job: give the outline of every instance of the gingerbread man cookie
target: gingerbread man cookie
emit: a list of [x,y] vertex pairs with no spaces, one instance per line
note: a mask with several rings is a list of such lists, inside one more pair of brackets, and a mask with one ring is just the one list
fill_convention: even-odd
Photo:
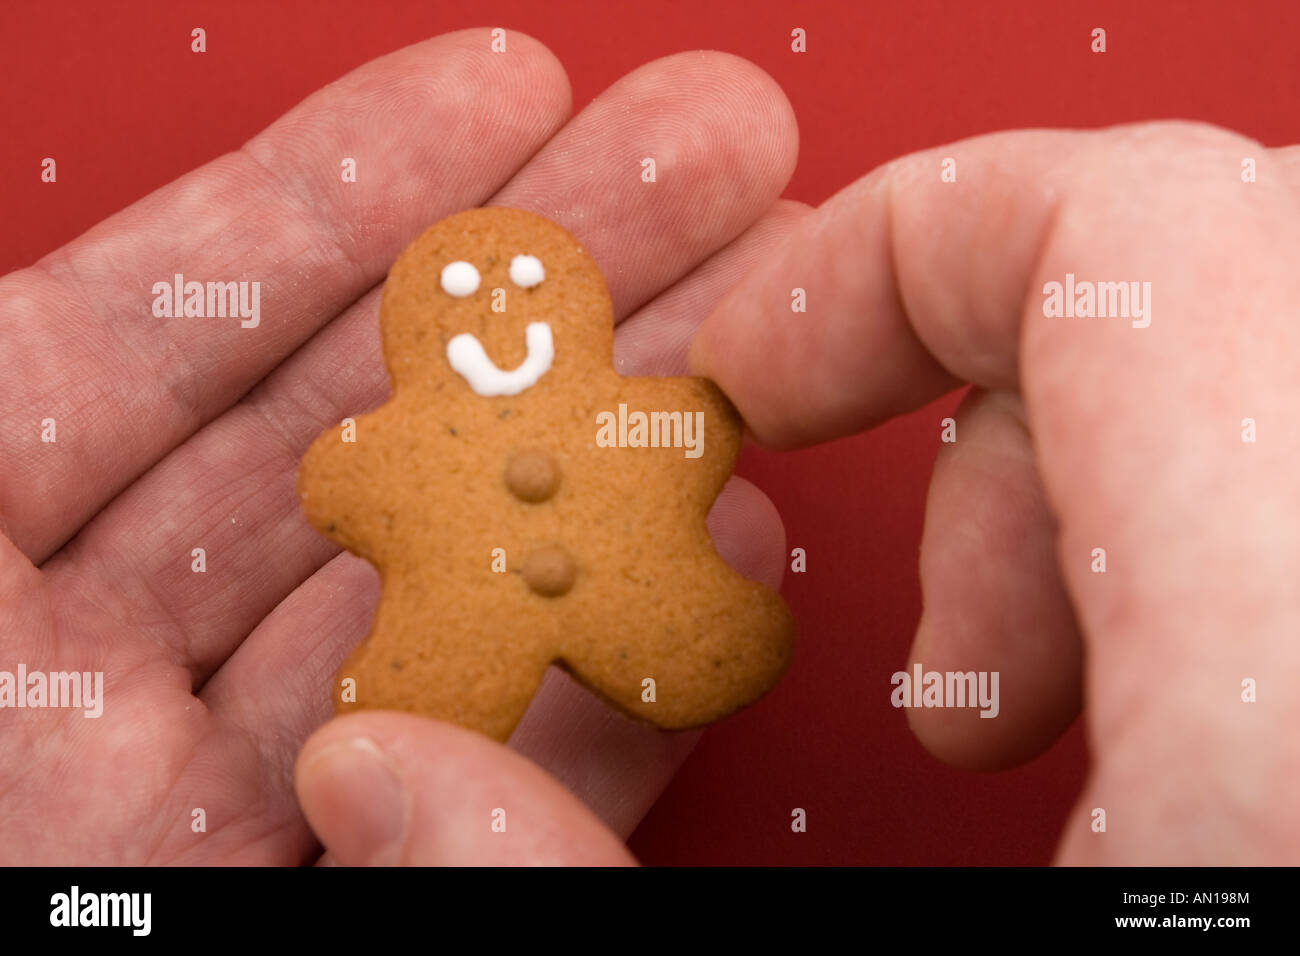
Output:
[[732,469],[741,439],[741,422],[721,391],[702,378],[622,378],[612,369],[613,308],[596,263],[563,228],[534,214],[510,209],[475,209],[435,223],[403,252],[390,272],[379,313],[384,355],[394,394],[380,409],[321,435],[304,455],[298,489],[306,516],[322,533],[379,568],[383,588],[369,638],[346,660],[336,680],[336,709],[385,708],[416,712],[506,739],[528,706],[549,664],[556,663],[627,713],[667,729],[705,724],[750,703],[774,684],[786,665],[794,639],[791,616],[777,593],[734,572],[716,553],[704,520]]

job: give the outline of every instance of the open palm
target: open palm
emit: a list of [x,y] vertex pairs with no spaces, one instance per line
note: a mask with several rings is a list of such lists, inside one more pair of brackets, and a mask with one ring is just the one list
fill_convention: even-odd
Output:
[[[531,208],[574,231],[605,271],[618,320],[615,363],[622,374],[682,374],[691,332],[732,284],[804,214],[800,205],[776,201],[793,167],[797,137],[790,108],[773,82],[746,62],[720,54],[686,53],[649,64],[619,81],[571,120],[568,81],[550,52],[521,34],[510,34],[507,53],[492,53],[487,30],[441,36],[373,62],[315,94],[242,148],[154,193],[38,263],[0,279],[4,375],[0,382],[0,431],[7,452],[0,467],[0,670],[104,672],[103,716],[67,708],[0,708],[0,857],[8,863],[312,863],[322,851],[294,795],[294,766],[303,741],[329,717],[332,673],[367,632],[379,585],[372,569],[319,537],[301,517],[293,484],[301,453],[322,428],[383,403],[389,391],[378,342],[379,283],[398,252],[425,226],[460,209],[489,204]],[[579,794],[619,834],[629,833],[690,747],[691,736],[658,734],[613,714],[554,672],[511,742]],[[719,548],[742,572],[776,585],[782,565],[781,522],[759,491],[733,478],[709,521]],[[495,744],[447,727],[440,771],[452,780],[499,775],[560,815],[586,813],[554,787]],[[152,287],[179,274],[187,281],[260,282],[260,322],[245,328],[237,318],[154,317]],[[355,161],[356,182],[341,177],[345,159]],[[655,159],[654,182],[641,177],[646,157]],[[325,800],[315,827],[331,826]],[[564,858],[552,845],[539,858]]]

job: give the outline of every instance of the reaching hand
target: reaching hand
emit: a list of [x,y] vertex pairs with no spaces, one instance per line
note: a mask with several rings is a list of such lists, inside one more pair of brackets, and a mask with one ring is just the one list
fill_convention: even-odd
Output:
[[[920,560],[925,607],[907,671],[1000,672],[1000,714],[984,720],[976,709],[909,709],[911,726],[931,750],[954,764],[993,768],[1021,761],[1047,747],[1084,707],[1093,762],[1090,780],[1062,839],[1059,861],[1156,864],[1294,864],[1300,854],[1300,819],[1290,795],[1300,779],[1300,474],[1300,278],[1300,148],[1274,150],[1223,130],[1190,124],[1156,123],[1097,132],[1023,132],[981,137],[897,160],[848,187],[802,221],[786,243],[707,320],[693,346],[693,366],[727,391],[760,441],[787,448],[847,435],[923,405],[962,382],[975,385],[955,417],[955,441],[939,445]],[[791,314],[793,288],[805,290],[807,313]]]

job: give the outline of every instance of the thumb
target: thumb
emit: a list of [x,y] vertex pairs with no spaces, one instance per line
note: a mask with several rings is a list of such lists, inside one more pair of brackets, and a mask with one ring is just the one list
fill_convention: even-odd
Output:
[[305,816],[335,862],[344,865],[628,865],[636,863],[619,839],[565,788],[530,761],[490,739],[458,727],[400,713],[375,711],[333,719],[309,738],[298,758],[295,787]]

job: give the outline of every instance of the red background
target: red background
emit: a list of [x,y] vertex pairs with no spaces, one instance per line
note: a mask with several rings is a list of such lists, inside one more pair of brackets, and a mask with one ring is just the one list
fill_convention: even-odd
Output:
[[[0,10],[0,57],[7,77],[0,94],[1,171],[6,227],[0,241],[0,273],[26,265],[146,193],[246,140],[304,96],[369,59],[433,34],[472,26],[500,26],[529,33],[549,46],[568,69],[578,110],[618,77],[650,59],[687,49],[714,48],[744,56],[771,73],[792,101],[802,134],[799,164],[786,196],[816,204],[876,165],[900,154],[995,129],[1032,126],[1090,127],[1157,117],[1197,118],[1232,127],[1274,145],[1300,141],[1300,108],[1295,97],[1300,69],[1300,2],[973,2],[703,2],[429,2],[14,3]],[[940,419],[956,402],[951,398],[862,437],[787,456],[747,451],[739,471],[768,491],[785,517],[790,545],[808,550],[808,573],[787,576],[785,592],[799,620],[801,641],[792,673],[767,699],[712,729],[632,839],[633,851],[649,863],[1044,863],[1087,770],[1079,725],[1049,753],[1018,771],[989,775],[952,771],[925,755],[888,701],[890,673],[903,666],[920,607],[916,552]],[[58,157],[59,189],[42,188],[38,166],[43,156]],[[207,29],[208,53],[198,58],[188,51],[192,27]],[[1107,28],[1108,53],[1089,53],[1090,31]],[[790,30],[807,30],[808,54],[790,52]],[[808,832],[790,832],[792,807],[808,810]]]

